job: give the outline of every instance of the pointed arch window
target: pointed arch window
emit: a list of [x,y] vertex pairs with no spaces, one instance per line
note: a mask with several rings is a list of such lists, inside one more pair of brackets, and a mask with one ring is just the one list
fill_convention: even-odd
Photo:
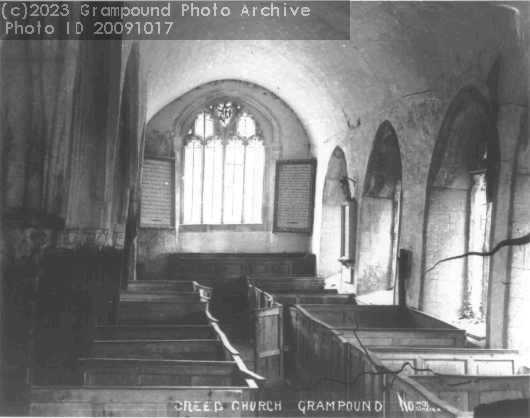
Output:
[[183,224],[253,224],[262,223],[262,213],[265,152],[264,141],[254,116],[231,101],[212,104],[197,114],[184,141]]

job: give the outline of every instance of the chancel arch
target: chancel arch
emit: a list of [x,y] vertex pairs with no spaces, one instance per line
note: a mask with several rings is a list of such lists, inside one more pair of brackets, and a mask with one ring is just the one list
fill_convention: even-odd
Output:
[[447,320],[455,320],[462,317],[482,317],[486,311],[486,304],[488,277],[488,258],[474,256],[456,259],[438,265],[435,269],[427,271],[439,261],[471,251],[487,251],[489,247],[489,233],[491,213],[491,205],[486,198],[487,119],[487,100],[476,88],[470,86],[463,89],[451,103],[442,124],[433,153],[428,177],[425,218],[424,269],[427,273],[423,277],[421,306],[424,311]]
[[[358,230],[359,236],[359,261],[356,285],[358,295],[393,289],[396,280],[397,270],[396,266],[399,241],[399,232],[401,197],[402,167],[400,149],[397,135],[390,121],[384,121],[377,130],[368,162],[361,204],[361,219]],[[391,293],[388,300],[393,298]]]

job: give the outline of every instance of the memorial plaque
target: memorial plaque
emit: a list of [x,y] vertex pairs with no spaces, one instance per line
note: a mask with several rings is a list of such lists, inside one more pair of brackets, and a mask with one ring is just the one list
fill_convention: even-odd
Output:
[[316,160],[295,160],[277,161],[276,171],[275,209],[273,232],[301,232],[312,233],[314,205],[314,198],[316,167]]
[[154,158],[145,158],[143,163],[142,184],[141,221],[141,226],[154,227],[169,227],[173,226],[174,210],[174,162],[172,159]]

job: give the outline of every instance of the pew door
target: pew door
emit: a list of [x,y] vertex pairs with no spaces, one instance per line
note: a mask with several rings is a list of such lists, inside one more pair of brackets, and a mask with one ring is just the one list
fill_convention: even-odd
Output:
[[267,378],[266,386],[269,386],[283,381],[283,306],[280,305],[267,308],[259,309],[254,310],[255,324],[255,372]]

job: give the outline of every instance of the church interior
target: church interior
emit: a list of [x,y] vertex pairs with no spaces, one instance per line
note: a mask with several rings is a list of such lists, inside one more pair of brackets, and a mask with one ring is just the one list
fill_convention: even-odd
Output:
[[[239,15],[227,23],[214,17],[181,22],[190,38],[162,39],[121,36],[108,39],[0,39],[1,121],[1,303],[0,416],[346,416],[417,417],[528,416],[530,393],[530,134],[529,125],[530,69],[530,2],[340,2],[306,2],[315,23],[310,28],[296,21],[258,19],[251,25]],[[94,23],[74,1],[64,22]]]

